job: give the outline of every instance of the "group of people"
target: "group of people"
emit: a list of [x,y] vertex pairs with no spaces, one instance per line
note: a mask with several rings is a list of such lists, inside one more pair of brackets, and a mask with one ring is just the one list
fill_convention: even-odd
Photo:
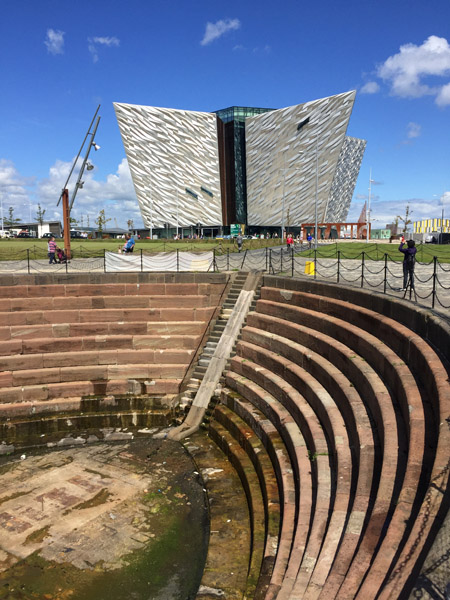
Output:
[[58,247],[55,241],[55,236],[50,236],[48,243],[48,252],[49,264],[63,264],[67,263],[67,257],[63,249]]

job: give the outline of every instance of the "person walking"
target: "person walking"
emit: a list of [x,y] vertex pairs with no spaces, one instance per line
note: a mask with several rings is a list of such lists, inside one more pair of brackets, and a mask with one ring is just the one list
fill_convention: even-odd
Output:
[[399,291],[405,291],[407,287],[409,282],[411,286],[411,289],[414,289],[414,276],[415,258],[417,250],[414,240],[408,240],[405,247],[405,242],[402,236],[402,240],[399,246],[398,250],[404,254],[403,265],[403,288]]
[[55,255],[57,247],[54,236],[49,237],[48,246],[48,252],[49,264],[57,264],[57,261]]
[[238,251],[240,253],[242,249],[243,239],[243,238],[240,232],[237,236],[236,241],[237,241]]

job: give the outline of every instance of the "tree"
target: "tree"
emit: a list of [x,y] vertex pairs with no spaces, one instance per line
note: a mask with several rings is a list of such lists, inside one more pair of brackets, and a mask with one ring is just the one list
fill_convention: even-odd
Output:
[[412,221],[410,217],[413,211],[409,209],[411,208],[407,204],[405,211],[405,215],[404,217],[399,215],[398,214],[396,218],[403,223],[403,234],[406,234],[408,231],[408,227],[412,222]]
[[77,225],[78,223],[77,219],[72,217],[70,217],[69,220],[70,225]]
[[130,218],[127,222],[128,228],[129,230],[134,229],[134,221],[131,219]]
[[39,203],[38,206],[37,212],[35,218],[37,220],[41,227],[42,227],[46,210],[41,208],[41,206]]
[[104,209],[101,209],[97,218],[96,220],[95,218],[95,222],[98,226],[98,230],[100,233],[104,230],[103,229],[107,222],[111,221],[111,218],[106,218]]
[[10,206],[8,210],[8,217],[4,219],[4,224],[9,227],[13,227],[19,224],[20,223],[20,219],[14,218],[14,207]]

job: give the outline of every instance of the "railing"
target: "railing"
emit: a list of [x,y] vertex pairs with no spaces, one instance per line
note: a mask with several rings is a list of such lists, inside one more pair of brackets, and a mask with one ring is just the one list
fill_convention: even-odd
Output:
[[[381,252],[375,243],[368,250],[348,256],[334,244],[314,250],[306,244],[296,246],[294,250],[288,250],[283,246],[248,249],[238,253],[199,244],[199,251],[195,253],[193,245],[187,252],[179,250],[155,253],[140,248],[131,255],[121,255],[105,251],[80,247],[75,253],[71,262],[49,266],[46,250],[37,246],[22,250],[9,251],[7,260],[0,260],[0,273],[79,272],[100,271],[104,272],[111,271],[210,271],[257,270],[294,277],[305,276],[306,261],[314,264],[310,277],[372,289],[386,293],[398,293],[403,286],[402,255],[397,257],[395,246],[391,254]],[[437,256],[425,255],[429,248],[418,247],[414,276],[414,285],[408,288],[410,299],[419,299],[434,308],[450,309],[450,264]],[[120,264],[120,268],[110,267],[111,263]]]
[[[306,262],[313,262],[312,277],[356,286],[363,288],[375,289],[384,293],[396,293],[403,290],[403,256],[396,259],[388,254],[365,252],[349,259],[340,251],[336,250],[336,258],[327,258],[320,255],[321,251],[311,249],[310,256],[306,256],[297,249],[293,251],[281,247],[277,248],[266,248],[264,252],[245,252],[241,254],[231,253],[215,258],[216,271],[231,270],[258,269],[269,273],[295,277],[305,275]],[[414,272],[414,284],[404,291],[404,297],[408,291],[411,299],[426,301],[432,308],[439,307],[443,309],[450,309],[450,264],[440,261],[435,255],[430,262],[416,261]],[[304,244],[303,251],[309,250]]]

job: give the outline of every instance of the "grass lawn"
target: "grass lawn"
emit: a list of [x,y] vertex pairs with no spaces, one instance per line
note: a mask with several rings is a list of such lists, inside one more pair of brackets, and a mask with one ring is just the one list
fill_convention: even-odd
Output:
[[[319,246],[317,253],[317,258],[337,258],[339,250],[341,259],[350,259],[361,260],[363,252],[366,260],[383,260],[386,253],[390,260],[400,261],[404,259],[398,249],[398,243],[337,242]],[[234,240],[160,240],[136,240],[135,252],[142,250],[147,253],[171,251],[179,250],[200,252],[215,249],[219,255],[238,251]],[[28,255],[30,259],[42,259],[47,257],[47,239],[0,239],[0,261],[9,260],[25,260]],[[105,250],[115,252],[123,245],[124,241],[111,239],[95,240],[75,240],[71,240],[71,248],[74,258],[103,256]],[[432,262],[435,255],[441,263],[450,263],[450,245],[421,244],[417,246],[417,261],[425,263]],[[244,250],[249,250],[270,247],[280,247],[280,239],[251,239],[244,241]],[[314,250],[305,250],[301,252],[296,249],[296,256],[310,258],[314,256]],[[63,239],[56,239],[57,244],[63,248]]]
[[[149,240],[136,240],[135,252],[142,250],[150,253],[180,250],[200,252],[214,249],[220,254],[237,251],[237,246],[235,240],[188,240],[166,240],[162,239],[156,240]],[[0,261],[9,260],[25,260],[29,254],[30,259],[38,259],[47,257],[47,240],[30,238],[22,239],[0,239]],[[124,240],[117,239],[81,240],[73,239],[70,244],[73,258],[102,256],[104,251],[118,252],[118,247],[124,245]],[[265,240],[257,239],[244,240],[244,249],[257,249],[269,246],[279,246],[279,239],[273,239]],[[57,246],[63,247],[63,239],[56,239]]]
[[[404,256],[398,251],[399,243],[338,242],[317,248],[317,258],[337,258],[339,250],[341,259],[352,259],[361,260],[364,252],[365,259],[374,260],[384,260],[385,254],[387,254],[389,260],[402,261]],[[446,263],[450,262],[450,245],[418,244],[416,258],[419,262],[428,263],[432,262],[435,255],[441,263]],[[314,250],[307,250],[296,254],[309,258],[314,256]]]

